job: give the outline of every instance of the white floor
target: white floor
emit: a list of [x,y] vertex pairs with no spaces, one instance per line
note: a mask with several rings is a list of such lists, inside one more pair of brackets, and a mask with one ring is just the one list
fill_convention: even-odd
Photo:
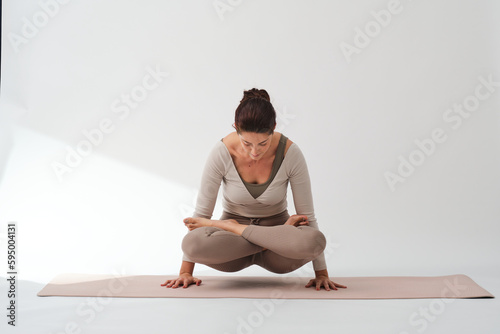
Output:
[[[2,333],[48,333],[52,334],[71,333],[217,333],[225,334],[242,333],[312,333],[319,332],[338,333],[392,333],[396,334],[425,333],[500,333],[500,303],[498,299],[452,299],[446,303],[438,299],[386,300],[285,300],[275,303],[270,300],[248,299],[163,299],[129,298],[101,299],[77,297],[37,297],[36,293],[42,288],[43,284],[20,280],[18,286],[16,328],[7,325],[5,314],[0,326]],[[464,272],[496,297],[500,295],[500,271],[491,272],[491,268]],[[6,279],[1,277],[1,309],[6,313],[7,298],[6,293]]]

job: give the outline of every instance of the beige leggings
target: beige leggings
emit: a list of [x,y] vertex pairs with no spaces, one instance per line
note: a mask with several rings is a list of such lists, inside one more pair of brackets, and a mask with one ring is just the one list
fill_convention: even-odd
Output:
[[288,225],[283,225],[290,216],[286,210],[281,213],[273,216],[262,218],[249,218],[224,212],[219,220],[234,219],[241,224],[249,225],[240,236],[234,233],[215,227],[201,227],[187,233],[182,242],[182,249],[189,259],[197,263],[204,264],[214,269],[226,272],[235,272],[254,264],[258,265],[274,273],[287,273],[295,270],[314,259],[322,253],[326,245],[326,240],[323,234],[317,229],[307,226],[296,227]]

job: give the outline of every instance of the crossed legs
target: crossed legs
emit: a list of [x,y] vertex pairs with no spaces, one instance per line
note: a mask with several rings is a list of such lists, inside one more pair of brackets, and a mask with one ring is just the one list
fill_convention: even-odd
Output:
[[292,215],[283,225],[269,226],[261,226],[240,224],[235,219],[213,220],[201,218],[188,218],[183,220],[190,231],[183,240],[182,247],[185,254],[193,261],[207,265],[215,269],[228,272],[237,271],[254,264],[258,265],[273,272],[280,273],[290,272],[319,256],[327,244],[324,235],[318,230],[308,226],[305,216]]

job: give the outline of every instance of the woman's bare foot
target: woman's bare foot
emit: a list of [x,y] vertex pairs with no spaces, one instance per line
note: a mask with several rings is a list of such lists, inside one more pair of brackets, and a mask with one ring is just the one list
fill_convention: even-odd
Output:
[[196,218],[190,217],[183,220],[187,228],[191,231],[197,228],[205,226],[211,226],[218,227],[222,229],[236,234],[241,235],[243,231],[248,225],[239,224],[236,220],[232,219],[224,220],[212,220],[204,218],[198,217]]
[[213,221],[209,219],[198,217],[199,218],[188,217],[190,218],[185,218],[183,221],[186,226],[190,231],[203,226],[213,226]]
[[293,215],[283,224],[286,225],[297,226],[301,226],[308,225],[309,223],[306,215]]

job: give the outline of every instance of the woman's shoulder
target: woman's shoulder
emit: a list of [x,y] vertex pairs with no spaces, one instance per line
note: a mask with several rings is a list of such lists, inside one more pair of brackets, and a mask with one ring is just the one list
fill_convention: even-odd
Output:
[[234,142],[237,137],[237,135],[236,131],[235,131],[228,134],[220,140],[223,142],[228,146],[230,144],[234,143]]
[[284,153],[284,155],[285,157],[287,153],[292,144],[294,144],[294,142],[287,137],[287,140]]
[[230,133],[221,139],[222,144],[227,148],[227,150],[230,154],[230,155],[234,157],[236,149],[237,140],[238,140],[237,132],[233,132],[231,133]]

